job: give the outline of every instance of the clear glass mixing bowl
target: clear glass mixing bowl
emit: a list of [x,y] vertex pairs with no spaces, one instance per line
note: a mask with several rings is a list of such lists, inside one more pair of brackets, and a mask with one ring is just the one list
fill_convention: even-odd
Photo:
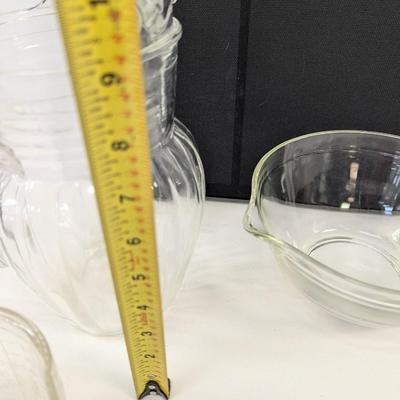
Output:
[[0,307],[0,398],[3,400],[25,400],[29,399],[42,400],[60,400],[64,399],[61,385],[51,354],[50,350],[44,337],[35,325],[14,312]]
[[400,138],[392,135],[360,131],[331,131],[307,135],[286,142],[273,149],[262,158],[253,175],[251,200],[244,221],[245,229],[255,236],[266,241],[272,245],[278,261],[293,281],[307,296],[327,310],[344,319],[364,325],[400,325]]

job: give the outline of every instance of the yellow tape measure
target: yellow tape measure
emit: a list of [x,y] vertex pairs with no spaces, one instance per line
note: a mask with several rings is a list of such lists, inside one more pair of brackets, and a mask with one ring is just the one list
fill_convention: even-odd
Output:
[[140,37],[137,13],[134,0],[58,0],[58,8],[84,133],[100,213],[130,361],[137,394],[139,398],[154,394],[169,398],[169,386],[167,374],[155,237],[153,209],[152,179],[145,104],[143,72]]

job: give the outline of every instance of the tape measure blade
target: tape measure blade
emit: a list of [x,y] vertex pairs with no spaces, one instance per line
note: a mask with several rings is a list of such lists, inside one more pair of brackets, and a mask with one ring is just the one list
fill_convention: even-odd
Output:
[[65,42],[90,165],[108,254],[136,391],[138,397],[146,394],[152,385],[160,391],[152,390],[155,394],[169,397],[170,389],[168,384],[155,235],[153,204],[151,162],[148,138],[144,82],[139,29],[136,9],[133,0],[58,0],[58,8]]

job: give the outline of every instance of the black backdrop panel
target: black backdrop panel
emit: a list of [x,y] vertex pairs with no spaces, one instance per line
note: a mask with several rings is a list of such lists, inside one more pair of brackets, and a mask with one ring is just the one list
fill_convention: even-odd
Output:
[[[278,143],[301,134],[323,130],[340,129],[364,129],[396,133],[400,130],[400,3],[396,0],[335,0],[264,0],[220,1],[193,1],[183,0],[177,3],[178,17],[184,22],[185,38],[181,50],[177,113],[191,128],[200,146],[207,174],[209,196],[245,198],[249,195],[251,174],[260,157]],[[223,50],[229,41],[229,50]]]
[[175,14],[183,25],[184,33],[179,49],[177,116],[189,127],[196,139],[206,171],[209,192],[213,192],[214,184],[218,188],[231,185],[235,114],[236,94],[237,61],[239,34],[240,12],[240,0],[182,0],[177,3]]

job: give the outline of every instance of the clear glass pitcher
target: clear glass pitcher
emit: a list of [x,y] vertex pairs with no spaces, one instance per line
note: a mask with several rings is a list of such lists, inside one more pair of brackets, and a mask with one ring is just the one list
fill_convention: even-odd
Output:
[[[64,52],[57,16],[51,3],[40,2],[26,11],[11,10],[0,15],[0,46],[7,57],[0,59],[0,141],[3,145],[0,149],[0,184],[1,192],[0,257],[2,265],[11,265],[28,285],[65,317],[83,329],[94,334],[112,334],[120,331],[120,323],[100,225],[93,187],[91,181],[76,107]],[[155,203],[158,246],[163,303],[167,308],[181,285],[199,228],[204,200],[204,174],[199,156],[188,131],[174,116],[177,46],[181,33],[180,23],[171,17],[169,2],[160,12],[164,24],[148,24],[158,29],[142,28],[142,38],[147,45],[142,50],[145,70],[147,105],[153,168],[153,188]],[[141,6],[166,2],[138,1],[142,21],[151,21]]]

